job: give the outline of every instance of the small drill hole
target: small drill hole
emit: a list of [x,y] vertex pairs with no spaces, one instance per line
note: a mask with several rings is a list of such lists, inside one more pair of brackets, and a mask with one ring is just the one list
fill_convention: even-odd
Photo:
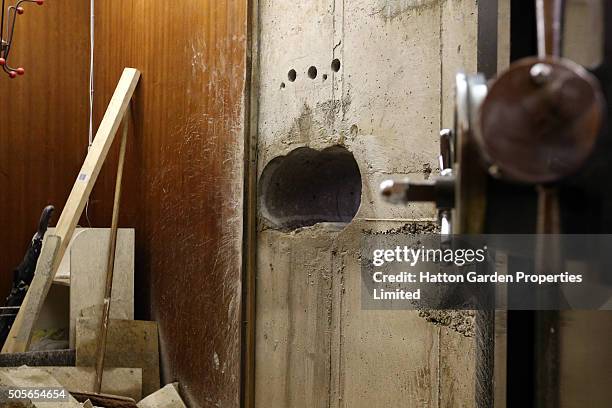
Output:
[[338,72],[340,70],[341,64],[339,59],[334,59],[331,64],[331,68],[334,72]]
[[315,66],[311,66],[308,70],[308,74],[309,78],[314,79],[317,77],[317,68]]
[[294,82],[296,80],[297,76],[296,70],[292,69],[288,72],[288,79],[290,82]]
[[326,79],[327,81],[328,75],[327,74],[323,74],[322,78],[324,82]]
[[280,85],[280,88],[283,89],[287,86],[286,85],[283,81]]

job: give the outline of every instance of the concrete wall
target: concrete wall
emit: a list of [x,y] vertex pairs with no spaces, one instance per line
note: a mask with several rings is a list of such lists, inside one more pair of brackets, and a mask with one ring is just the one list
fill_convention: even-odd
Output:
[[[431,230],[435,211],[430,205],[391,206],[380,201],[377,187],[382,180],[400,175],[422,180],[437,170],[439,128],[452,126],[454,73],[461,68],[471,73],[477,70],[478,18],[479,6],[476,0],[318,0],[292,3],[286,0],[259,0],[256,67],[254,82],[258,84],[258,170],[260,175],[270,161],[304,145],[318,150],[340,144],[354,154],[362,176],[361,207],[349,225],[321,224],[292,231],[275,231],[264,219],[260,219],[258,239],[256,358],[256,405],[262,407],[362,407],[385,406],[431,407],[470,407],[474,405],[474,341],[468,324],[447,326],[416,312],[365,311],[361,309],[359,249],[362,234],[395,229]],[[502,43],[507,44],[508,1],[500,1]],[[338,58],[342,66],[336,73],[329,64]],[[309,67],[317,67],[317,78],[309,78]],[[289,70],[296,70],[295,82],[288,77]],[[498,54],[502,66],[508,52]],[[456,314],[452,319],[466,320],[466,315]]]

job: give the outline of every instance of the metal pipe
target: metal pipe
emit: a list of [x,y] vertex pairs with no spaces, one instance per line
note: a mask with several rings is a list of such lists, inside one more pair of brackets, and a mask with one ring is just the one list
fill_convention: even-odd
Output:
[[564,4],[565,0],[536,0],[537,31],[538,41],[538,57],[543,58],[550,56],[561,57],[562,33],[562,27]]

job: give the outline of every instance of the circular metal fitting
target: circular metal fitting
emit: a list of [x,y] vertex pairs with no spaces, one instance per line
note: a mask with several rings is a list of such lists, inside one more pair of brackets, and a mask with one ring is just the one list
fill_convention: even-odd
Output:
[[537,85],[543,85],[550,79],[552,72],[552,68],[549,64],[543,63],[536,63],[530,69],[529,73],[533,81]]

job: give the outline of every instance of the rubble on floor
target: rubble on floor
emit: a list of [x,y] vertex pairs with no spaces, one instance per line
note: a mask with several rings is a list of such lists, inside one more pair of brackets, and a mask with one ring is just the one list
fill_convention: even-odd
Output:
[[178,388],[178,383],[173,383],[167,385],[156,392],[143,399],[137,404],[138,408],[186,408],[186,406],[179,395]]
[[[97,394],[93,392],[95,376],[95,369],[91,367],[30,367],[25,365],[20,367],[0,367],[0,405],[4,407],[44,408],[51,407],[101,407],[116,408],[120,407],[157,408],[187,408],[180,395],[178,383],[169,384],[148,395],[142,393],[142,376],[143,370],[139,368],[105,368],[104,373],[101,393]],[[57,399],[46,400],[30,398],[19,398],[9,397],[9,390],[56,390],[62,392]]]
[[[107,249],[110,229],[78,229],[71,242],[68,250],[30,334],[31,340],[27,352],[3,349],[0,355],[0,407],[32,407],[41,408],[54,407],[165,408],[186,407],[179,394],[177,382],[160,388],[158,329],[156,322],[134,320],[134,230],[118,229],[113,282],[110,298],[105,298]],[[52,390],[55,398],[42,398],[27,391]],[[97,387],[99,373],[101,373],[101,386]],[[106,306],[110,311],[109,315],[103,314]],[[26,391],[16,396],[15,390]]]

